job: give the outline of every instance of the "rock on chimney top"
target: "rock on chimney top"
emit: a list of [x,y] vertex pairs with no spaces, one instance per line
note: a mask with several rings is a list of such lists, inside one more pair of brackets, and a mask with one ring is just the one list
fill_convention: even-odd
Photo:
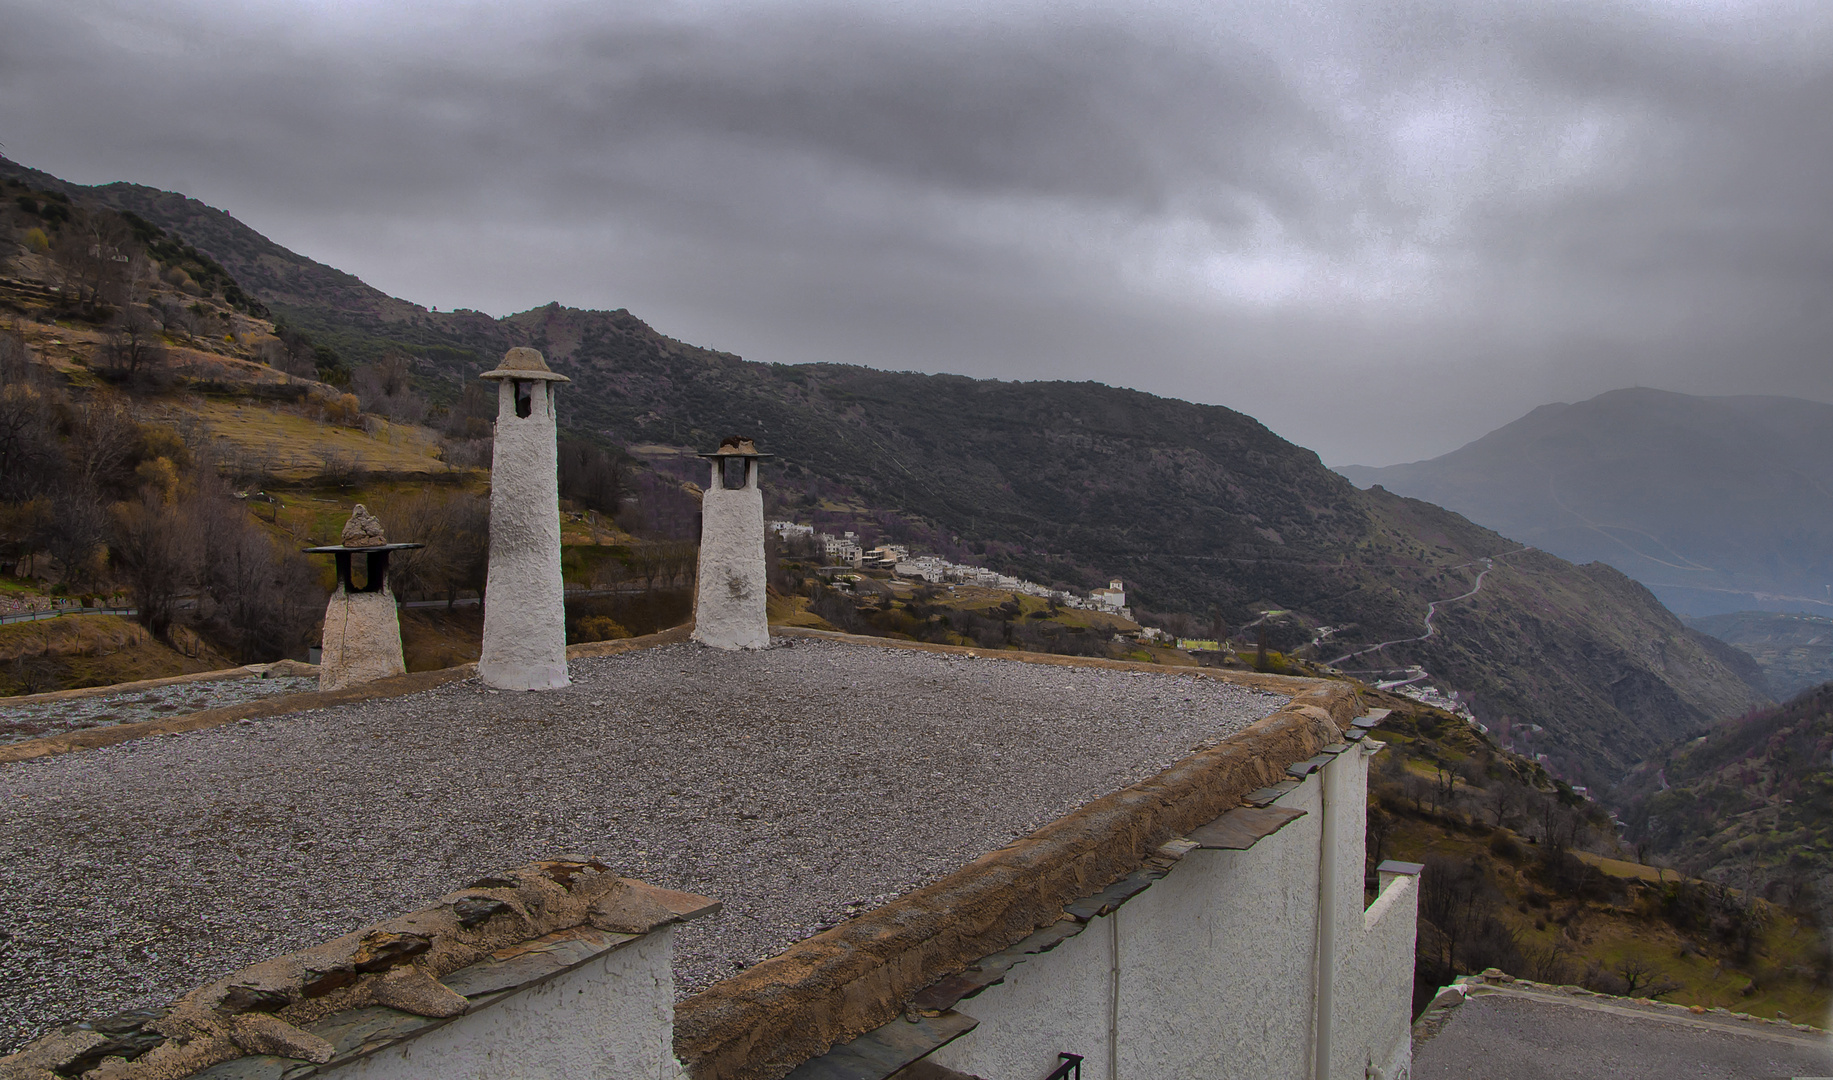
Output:
[[363,504],[357,504],[351,516],[342,529],[341,539],[344,546],[358,548],[382,547],[388,543],[381,523],[366,508]]

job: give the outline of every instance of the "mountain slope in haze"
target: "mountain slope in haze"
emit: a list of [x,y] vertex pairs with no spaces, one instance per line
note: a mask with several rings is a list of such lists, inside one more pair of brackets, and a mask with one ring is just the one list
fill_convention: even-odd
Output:
[[1705,875],[1779,900],[1813,902],[1826,909],[1832,902],[1825,885],[1833,871],[1833,773],[1828,766],[1833,750],[1833,683],[1803,693],[1786,704],[1721,723],[1639,768],[1622,791],[1630,807],[1626,817],[1630,839],[1690,874]]
[[1833,681],[1833,619],[1799,614],[1749,611],[1687,619],[1689,626],[1726,642],[1752,657],[1761,667],[1772,696],[1784,701],[1810,688]]
[[1451,453],[1425,461],[1379,468],[1348,465],[1337,470],[1361,487],[1376,486],[1448,507],[1505,534],[1577,562],[1602,560],[1649,586],[1671,609],[1693,616],[1757,609],[1833,614],[1833,405],[1782,397],[1703,397],[1639,388],[1613,391],[1577,404],[1549,404]]
[[[626,311],[583,311],[551,305],[495,321],[477,313],[427,313],[275,246],[225,214],[156,190],[124,184],[60,190],[130,208],[214,256],[272,309],[359,356],[395,349],[413,355],[422,378],[451,388],[469,382],[508,345],[533,345],[573,380],[560,397],[565,426],[668,464],[735,431],[753,435],[779,457],[765,476],[773,511],[804,518],[848,505],[879,531],[1033,579],[1084,588],[1122,576],[1136,606],[1247,625],[1270,609],[1287,609],[1322,637],[1320,660],[1393,641],[1356,662],[1370,666],[1421,663],[1450,685],[1473,693],[1479,716],[1498,724],[1542,725],[1548,761],[1571,778],[1606,784],[1642,756],[1717,718],[1737,714],[1767,699],[1740,675],[1741,653],[1684,627],[1645,590],[1606,567],[1577,567],[1518,545],[1436,506],[1357,488],[1243,413],[1089,383],[1018,383],[886,372],[849,365],[758,365],[663,337]],[[1434,635],[1420,639],[1428,603],[1468,592],[1487,566],[1480,593],[1438,609]]]

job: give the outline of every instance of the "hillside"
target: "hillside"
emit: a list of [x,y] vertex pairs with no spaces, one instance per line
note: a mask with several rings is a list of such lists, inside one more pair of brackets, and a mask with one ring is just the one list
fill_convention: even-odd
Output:
[[[1576,567],[1427,504],[1358,489],[1248,416],[1223,407],[1197,405],[1092,383],[1017,383],[878,371],[850,365],[760,365],[665,338],[626,311],[584,311],[552,305],[496,321],[475,312],[427,313],[274,245],[226,214],[153,189],[120,184],[58,191],[128,209],[209,253],[275,313],[353,358],[403,353],[430,394],[451,400],[505,344],[534,345],[574,381],[560,397],[565,426],[692,479],[702,466],[688,455],[737,430],[753,435],[779,457],[766,476],[773,512],[913,543],[1035,580],[1086,588],[1119,575],[1143,612],[1192,614],[1208,625],[1267,627],[1265,612],[1282,611],[1281,633],[1300,628],[1316,642],[1276,641],[1272,645],[1325,661],[1383,642],[1397,642],[1344,666],[1424,665],[1447,684],[1474,695],[1476,712],[1492,725],[1543,729],[1533,749],[1571,779],[1607,784],[1640,757],[1716,718],[1738,714],[1765,700],[1739,672],[1742,655],[1683,626],[1644,589],[1604,566]],[[1467,592],[1487,567],[1482,592],[1438,609],[1432,636],[1421,638],[1428,604]],[[55,180],[5,163],[2,169],[46,186]]]
[[1722,723],[1637,770],[1621,794],[1628,805],[1628,838],[1652,859],[1759,895],[1818,908],[1833,917],[1833,900],[1825,886],[1833,872],[1833,775],[1828,768],[1833,749],[1833,683],[1804,693],[1788,703]]
[[1618,845],[1613,824],[1604,810],[1451,715],[1392,695],[1373,694],[1369,702],[1395,710],[1375,734],[1387,745],[1370,774],[1369,866],[1386,857],[1424,863],[1415,991],[1420,1005],[1454,977],[1496,967],[1519,977],[1557,984],[1579,984],[1603,993],[1654,996],[1687,1005],[1818,1021],[1827,1008],[1829,952],[1811,904],[1782,903],[1636,861]]
[[1772,696],[1784,701],[1819,684],[1833,681],[1833,618],[1775,612],[1745,611],[1687,619],[1689,626],[1719,639],[1750,655],[1760,666]]
[[1645,584],[1672,610],[1697,616],[1754,610],[1833,612],[1833,404],[1778,397],[1702,397],[1638,388],[1613,391],[1580,403],[1547,405],[1455,451],[1431,460],[1380,468],[1347,465],[1337,470],[1361,487],[1377,486],[1447,507],[1502,533],[1577,562],[1604,561]]

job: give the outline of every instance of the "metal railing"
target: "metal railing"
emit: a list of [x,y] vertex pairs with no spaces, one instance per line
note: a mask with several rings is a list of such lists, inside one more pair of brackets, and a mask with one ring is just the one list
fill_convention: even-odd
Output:
[[1060,1063],[1054,1071],[1047,1076],[1044,1080],[1081,1080],[1081,1065],[1085,1057],[1067,1053],[1059,1053],[1059,1059]]
[[113,614],[131,616],[137,614],[137,609],[130,607],[116,608],[94,607],[67,607],[17,612],[0,615],[0,625],[46,620],[66,616],[89,614]]

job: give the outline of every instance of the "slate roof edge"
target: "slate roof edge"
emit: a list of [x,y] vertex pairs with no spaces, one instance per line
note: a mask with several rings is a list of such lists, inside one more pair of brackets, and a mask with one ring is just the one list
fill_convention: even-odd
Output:
[[[541,861],[481,879],[442,898],[439,903],[237,971],[186,993],[169,1008],[133,1026],[152,1045],[130,1060],[110,1059],[109,1080],[176,1080],[251,1055],[276,1053],[275,1039],[297,1052],[283,1056],[322,1062],[330,1056],[330,1046],[304,1028],[338,1014],[379,1005],[440,1021],[479,1010],[556,974],[546,970],[468,1001],[437,980],[561,931],[589,928],[607,935],[638,935],[720,910],[717,902],[692,894],[662,889],[618,876],[599,860],[578,858]],[[86,1076],[101,1060],[75,1072],[71,1066],[106,1043],[110,1017],[61,1026],[0,1060],[0,1079]],[[390,1041],[413,1037],[435,1023]]]
[[[244,719],[264,718],[319,708],[406,696],[472,677],[476,671],[474,662],[447,668],[392,677],[339,690],[276,695],[231,706],[150,721],[90,728],[0,746],[0,764],[35,759],[157,736],[220,727]],[[567,648],[568,660],[611,655],[688,641],[694,627],[692,622],[645,636],[573,645]],[[114,693],[142,685],[130,683],[109,687],[89,688],[81,693]],[[203,674],[221,678],[242,677],[243,669],[229,669],[225,672]],[[23,699],[0,697],[0,706]]]
[[[1064,911],[1142,869],[1163,844],[1243,804],[1243,795],[1285,779],[1284,768],[1342,740],[1341,732],[1361,710],[1356,690],[1346,682],[1285,679],[1293,698],[1248,729],[1182,759],[1154,777],[1103,797],[935,882],[804,941],[677,1004],[674,1049],[695,1080],[778,1080],[803,1062],[896,1019],[916,994],[940,980],[1057,923]],[[883,644],[884,640],[821,633],[805,636]],[[1166,672],[1164,667],[1127,664],[1131,668]],[[926,652],[958,649],[930,645]]]

